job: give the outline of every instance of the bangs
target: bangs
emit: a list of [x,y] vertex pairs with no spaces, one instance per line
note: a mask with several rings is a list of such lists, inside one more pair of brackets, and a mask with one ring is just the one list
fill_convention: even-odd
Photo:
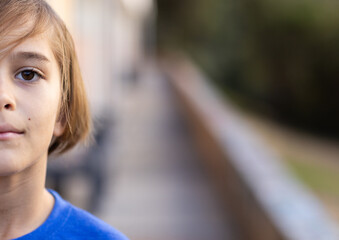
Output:
[[46,10],[46,8],[42,6],[44,2],[39,0],[35,0],[33,5],[31,1],[27,1],[1,0],[0,3],[0,58],[4,57],[14,48],[21,43],[27,39],[35,36],[44,32],[48,29],[49,24],[51,20],[49,15]]

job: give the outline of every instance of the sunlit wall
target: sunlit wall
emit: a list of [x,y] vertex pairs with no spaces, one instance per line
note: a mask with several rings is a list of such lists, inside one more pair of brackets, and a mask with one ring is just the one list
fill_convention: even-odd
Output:
[[126,77],[133,73],[133,72],[144,55],[143,42],[143,20],[152,8],[152,1],[145,0],[136,2],[125,0],[47,0],[51,5],[63,19],[73,35],[76,45],[83,76],[86,85],[92,111],[93,115],[101,115],[109,109],[118,109],[120,103],[122,91]]

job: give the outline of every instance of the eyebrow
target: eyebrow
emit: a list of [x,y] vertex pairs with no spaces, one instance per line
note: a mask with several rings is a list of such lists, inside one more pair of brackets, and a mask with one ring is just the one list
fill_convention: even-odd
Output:
[[27,60],[36,60],[42,62],[50,62],[50,61],[47,57],[42,54],[35,52],[28,52],[22,51],[24,52],[20,52],[14,53],[12,57],[15,58],[19,58]]

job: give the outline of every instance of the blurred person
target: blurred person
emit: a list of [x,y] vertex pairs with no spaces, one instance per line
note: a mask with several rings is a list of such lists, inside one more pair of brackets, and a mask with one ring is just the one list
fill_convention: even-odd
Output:
[[87,101],[76,55],[72,38],[65,25],[62,21],[44,0],[0,0],[0,239],[102,239],[126,240],[127,238],[110,226],[89,213],[74,206],[64,200],[54,191],[45,189],[46,166],[49,153],[55,153],[61,154],[70,149],[79,142],[87,138],[91,125]]

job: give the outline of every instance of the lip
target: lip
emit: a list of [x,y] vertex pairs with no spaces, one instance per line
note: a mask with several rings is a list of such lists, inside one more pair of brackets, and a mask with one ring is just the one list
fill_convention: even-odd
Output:
[[18,137],[24,134],[24,131],[21,130],[16,128],[9,124],[0,124],[0,141],[10,140]]

